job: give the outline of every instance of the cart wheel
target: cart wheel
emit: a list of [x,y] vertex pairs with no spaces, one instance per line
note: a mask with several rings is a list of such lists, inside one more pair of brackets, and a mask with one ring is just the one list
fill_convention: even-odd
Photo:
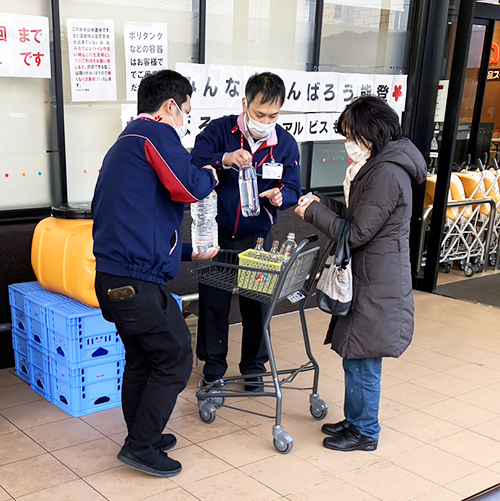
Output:
[[479,262],[473,265],[473,268],[475,273],[479,273],[483,271],[484,268],[485,270],[485,263],[482,261]]
[[209,402],[205,402],[200,406],[199,410],[199,414],[201,419],[204,423],[210,424],[215,420],[216,416],[216,410],[215,406],[211,403]]
[[452,267],[450,263],[445,263],[444,266],[444,271],[447,275],[448,274],[452,271],[451,270]]
[[494,267],[496,263],[496,255],[495,253],[491,253],[489,256],[489,264]]
[[463,270],[466,277],[471,277],[474,275],[474,271],[473,266],[469,263],[465,263],[463,267]]
[[274,446],[277,451],[283,454],[287,454],[292,450],[293,446],[293,438],[287,432],[283,432],[278,435],[278,437],[273,440]]
[[224,397],[209,397],[208,401],[216,408],[218,408],[224,405],[225,399]]
[[321,420],[325,418],[327,416],[328,412],[328,407],[325,408],[320,406],[315,405],[311,405],[310,408],[310,412],[312,416],[316,419]]

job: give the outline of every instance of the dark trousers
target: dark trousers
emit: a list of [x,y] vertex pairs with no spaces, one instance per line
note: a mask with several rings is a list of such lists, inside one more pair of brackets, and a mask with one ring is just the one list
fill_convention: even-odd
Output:
[[[126,363],[122,387],[122,408],[128,431],[128,441],[132,447],[140,448],[157,444],[175,405],[178,394],[185,388],[190,377],[192,366],[192,355],[190,334],[177,303],[164,286],[125,277],[120,277],[97,272],[95,285],[97,297],[105,319],[115,323],[119,334],[124,344],[126,353]],[[118,288],[129,284],[136,290],[136,295],[131,299],[123,301],[111,301],[107,293],[108,289]]]
[[[197,357],[205,363],[203,370],[206,379],[210,381],[222,378],[228,367],[227,362],[229,323],[229,316],[232,293],[204,285],[199,283],[199,317],[197,347]],[[239,366],[242,375],[253,374],[265,371],[265,364],[268,360],[267,350],[263,338],[263,325],[269,310],[269,305],[252,300],[242,296],[238,296],[243,328],[241,359]],[[272,241],[271,232],[267,234],[233,238],[219,230],[219,244],[221,249],[236,250],[244,250],[255,247],[257,237],[261,236],[265,238],[264,247],[269,251]]]

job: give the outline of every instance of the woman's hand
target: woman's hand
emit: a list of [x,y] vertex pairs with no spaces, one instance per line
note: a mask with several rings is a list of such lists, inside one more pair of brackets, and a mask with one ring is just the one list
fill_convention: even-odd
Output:
[[193,250],[192,255],[192,259],[193,261],[202,260],[209,260],[216,256],[218,253],[220,249],[220,247],[216,247],[218,248],[214,249],[207,253],[203,253],[201,250],[197,255]]
[[308,202],[315,201],[321,203],[321,201],[319,197],[310,193],[307,194],[302,196],[301,196],[298,201],[298,205],[301,206],[304,202],[304,204]]
[[303,220],[304,218],[305,212],[309,206],[314,200],[306,200],[304,203],[304,201],[298,205],[295,209],[295,213],[301,217]]
[[298,201],[298,205],[295,210],[295,213],[301,217],[303,220],[304,218],[305,212],[311,203],[315,201],[319,203],[321,203],[321,202],[320,198],[316,196],[311,193],[308,193],[308,194],[301,196]]

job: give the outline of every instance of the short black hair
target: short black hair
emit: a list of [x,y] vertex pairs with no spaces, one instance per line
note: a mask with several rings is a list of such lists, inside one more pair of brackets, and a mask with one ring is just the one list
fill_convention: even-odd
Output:
[[373,96],[363,96],[356,99],[344,109],[338,120],[335,129],[337,133],[349,138],[354,141],[363,142],[371,151],[371,157],[373,157],[383,150],[390,141],[401,139],[402,133],[398,115],[383,99]]
[[192,87],[188,79],[179,73],[172,70],[162,70],[145,77],[141,81],[138,92],[138,114],[143,113],[152,113],[159,109],[166,100],[173,98],[180,108],[183,103],[187,101],[187,97],[192,95]]
[[276,74],[269,72],[262,72],[264,73],[254,74],[248,80],[245,89],[245,95],[248,105],[255,99],[258,94],[262,95],[261,104],[279,102],[281,107],[285,100],[285,86],[283,80]]

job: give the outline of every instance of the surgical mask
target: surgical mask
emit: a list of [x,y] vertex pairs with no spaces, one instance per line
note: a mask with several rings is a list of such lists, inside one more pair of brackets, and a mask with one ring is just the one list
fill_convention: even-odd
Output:
[[181,139],[187,134],[188,130],[187,128],[188,124],[188,115],[183,112],[174,100],[174,102],[177,108],[181,114],[183,118],[183,125],[179,126],[176,125],[173,119],[172,115],[170,115],[173,125],[173,126],[177,133],[180,139]]
[[363,161],[369,153],[369,150],[363,151],[359,143],[355,141],[345,141],[345,147],[346,151],[350,158],[356,163]]
[[255,120],[251,117],[247,111],[248,122],[247,123],[248,130],[255,139],[260,140],[268,137],[272,132],[275,128],[276,122],[269,124],[264,124]]

